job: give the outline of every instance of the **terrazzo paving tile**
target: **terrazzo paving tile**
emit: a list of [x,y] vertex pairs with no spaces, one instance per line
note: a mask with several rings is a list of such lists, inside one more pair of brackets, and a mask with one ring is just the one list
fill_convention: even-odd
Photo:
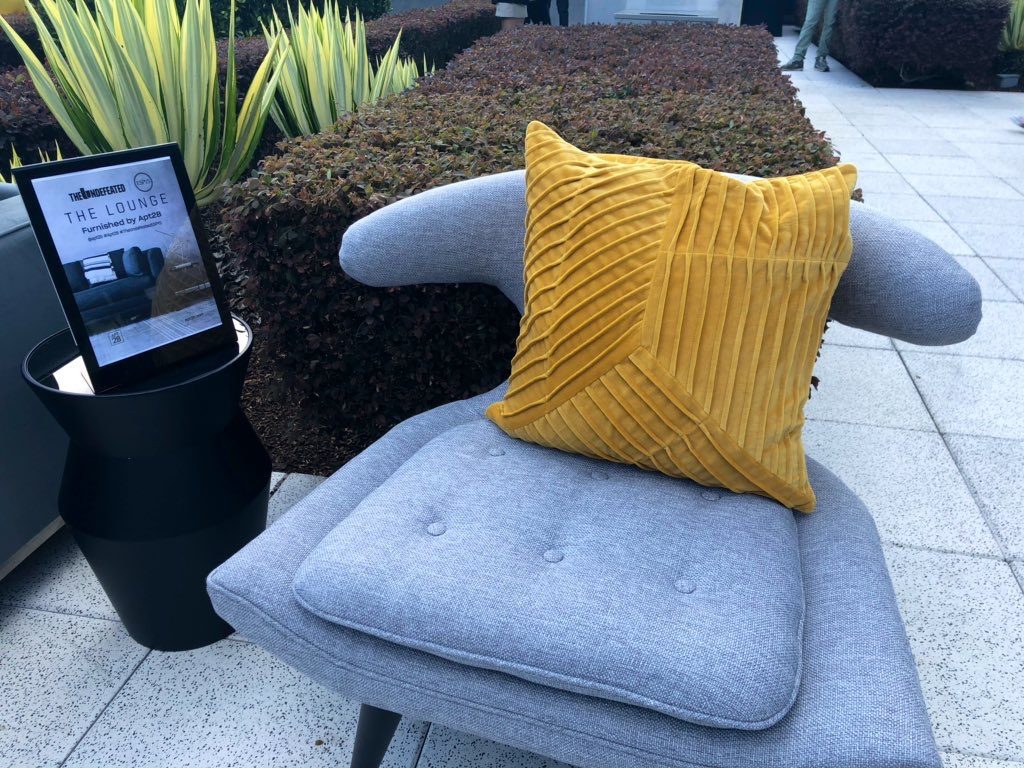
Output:
[[953,225],[953,229],[982,257],[994,257],[1024,259],[1024,222],[1016,224],[972,223],[958,222]]
[[1009,761],[971,755],[943,753],[941,755],[944,768],[1020,768],[1020,763],[1015,761]]
[[1019,301],[1015,295],[983,259],[979,257],[961,256],[956,256],[957,261],[978,281],[984,301],[1007,301],[1012,302]]
[[945,220],[953,224],[960,223],[986,223],[994,221],[1024,221],[1024,198],[1016,199],[976,198],[971,197],[934,195],[927,194],[922,197]]
[[919,136],[923,125],[911,112],[897,106],[878,105],[873,107],[869,106],[865,108],[841,110],[853,125],[869,128],[895,129],[903,126],[917,131]]
[[1024,441],[970,436],[950,435],[947,439],[954,458],[969,483],[1009,557],[1024,560],[1024,513]]
[[[202,649],[179,653],[152,652],[70,755],[65,768],[165,768],[170,765],[198,768],[336,768],[349,762],[359,706],[326,690],[256,646],[244,643],[222,642]],[[384,768],[409,768],[418,749],[426,727],[424,723],[402,722],[386,758]]]
[[959,155],[926,155],[895,153],[886,153],[885,158],[897,171],[906,174],[933,174],[971,176],[975,177],[989,175],[986,169],[975,159]]
[[857,127],[868,141],[877,147],[879,142],[886,142],[894,140],[912,141],[921,137],[923,132],[928,131],[921,123],[908,123],[902,116],[894,119],[879,120],[876,124],[864,124],[858,120],[851,117],[851,122]]
[[0,712],[0,765],[21,768],[45,768],[58,765],[82,736],[146,654],[146,650],[133,642],[119,624],[99,619],[68,616],[12,607],[0,607]]
[[878,153],[878,149],[865,138],[851,137],[845,137],[843,138],[837,138],[833,144],[841,155],[845,153],[857,154],[866,153]]
[[826,132],[826,137],[831,140],[849,138],[863,138],[863,136],[857,128],[851,125],[824,119],[820,119],[815,116],[808,115],[816,129]]
[[998,556],[1000,550],[941,437],[936,433],[817,421],[809,421],[804,427],[804,444],[809,455],[829,468],[853,490],[871,511],[883,540],[941,550]]
[[443,727],[432,724],[416,768],[571,768],[567,764]]
[[949,253],[955,255],[974,255],[974,251],[956,232],[948,223],[937,221],[925,221],[903,220],[904,224],[926,236]]
[[115,621],[119,618],[68,529],[63,527],[0,582],[0,604],[32,608],[66,614],[85,616]]
[[839,153],[843,161],[853,163],[857,168],[859,172],[869,171],[884,172],[892,172],[896,169],[879,153],[875,151],[855,151],[839,148]]
[[1024,635],[1024,596],[1007,563],[997,560],[887,546],[885,552],[919,673],[937,743],[941,748],[1012,759],[1024,758],[1024,653],[1019,639]]
[[970,176],[907,174],[905,178],[912,189],[923,195],[954,196],[961,198],[997,198],[1019,200],[1024,198],[1018,191],[1005,181],[989,176]]
[[1017,144],[1004,144],[985,142],[954,142],[955,146],[959,148],[963,153],[976,159],[994,175],[1004,177],[1019,178],[1024,167],[1024,142]]
[[288,473],[275,471],[271,473],[270,491],[272,494],[286,477]]
[[805,408],[807,418],[934,431],[934,425],[922,403],[906,370],[895,351],[826,345],[822,350],[814,370],[821,382]]
[[1019,260],[996,258],[984,258],[985,262],[1019,300],[1024,301],[1024,259]]
[[934,104],[925,109],[918,109],[915,114],[919,121],[932,128],[938,129],[937,133],[944,138],[949,139],[945,134],[943,129],[962,130],[968,130],[987,125],[987,121],[983,117],[972,112],[968,109],[958,108],[950,99],[937,108]]
[[291,472],[281,484],[271,498],[268,511],[268,525],[275,522],[297,502],[301,500],[327,478],[318,476]]
[[903,351],[902,355],[935,421],[942,432],[1020,439],[1024,432],[1024,365],[1022,361],[948,355]]
[[871,193],[864,198],[866,204],[894,218],[918,221],[941,221],[940,216],[922,197],[916,194],[905,194]]
[[940,138],[919,138],[878,138],[871,140],[871,144],[880,152],[884,154],[900,154],[955,157],[965,155],[964,151],[955,144]]
[[834,321],[830,321],[824,337],[824,343],[833,345],[862,347],[891,350],[893,348],[891,339],[881,335],[844,325]]
[[977,123],[960,126],[948,126],[939,128],[937,132],[941,137],[954,143],[979,144],[989,143],[996,144],[1024,145],[1024,132],[1009,120],[1006,115],[995,121],[988,120],[972,112],[966,113],[976,118]]
[[894,342],[897,349],[906,350],[928,351],[933,354],[964,355],[1024,360],[1024,304],[1017,302],[983,301],[982,319],[974,336],[958,344],[939,347],[923,347],[898,340]]
[[[916,194],[915,190],[903,176],[895,172],[876,172],[858,169],[858,177],[857,184],[864,192],[868,196],[878,193],[901,194]],[[866,198],[870,202],[870,197]]]

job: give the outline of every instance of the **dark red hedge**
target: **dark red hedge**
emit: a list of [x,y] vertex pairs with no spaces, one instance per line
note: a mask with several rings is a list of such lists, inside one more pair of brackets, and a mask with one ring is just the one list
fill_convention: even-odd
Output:
[[523,134],[530,119],[543,120],[585,149],[693,160],[714,168],[763,175],[796,173],[835,164],[829,146],[803,115],[793,88],[778,70],[773,40],[764,29],[669,25],[526,28],[484,39],[419,88],[363,111],[323,134],[283,145],[283,155],[267,158],[253,176],[229,190],[222,232],[246,281],[235,303],[260,325],[288,386],[305,395],[319,423],[350,432],[354,446],[367,444],[393,423],[429,407],[486,390],[500,382],[507,373],[518,325],[517,313],[501,295],[486,286],[422,286],[390,290],[371,289],[349,280],[338,267],[337,247],[348,225],[394,200],[449,182],[522,167]]
[[6,176],[9,169],[12,143],[26,164],[38,161],[38,149],[53,155],[55,143],[59,143],[66,156],[75,155],[77,151],[36,92],[25,67],[20,66],[0,72],[0,152],[3,158],[0,162],[0,171]]
[[[975,88],[987,88],[991,84],[998,52],[998,42],[1009,12],[1009,0],[841,0],[829,53],[874,86],[895,86],[932,80]],[[806,12],[807,0],[796,0],[797,23],[802,23]]]
[[[41,59],[43,54],[36,29],[30,17],[27,13],[4,14],[4,18]],[[0,30],[0,67],[18,66],[23,63],[20,55],[5,33]]]

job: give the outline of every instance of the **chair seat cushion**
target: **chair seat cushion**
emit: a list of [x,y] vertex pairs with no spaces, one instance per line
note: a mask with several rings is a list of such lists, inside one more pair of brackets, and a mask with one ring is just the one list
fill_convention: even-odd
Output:
[[510,438],[489,422],[479,420],[447,430],[428,443],[367,497],[314,548],[295,575],[292,592],[304,608],[333,623],[470,666],[494,670],[562,690],[632,704],[700,725],[747,730],[765,729],[787,714],[796,697],[800,681],[804,600],[796,521],[790,511],[769,499],[704,488],[692,482],[551,450]]

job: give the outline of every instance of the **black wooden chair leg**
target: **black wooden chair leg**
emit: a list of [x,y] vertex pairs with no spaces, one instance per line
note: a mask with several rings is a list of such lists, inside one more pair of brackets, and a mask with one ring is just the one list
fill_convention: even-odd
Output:
[[374,707],[366,704],[361,704],[357,726],[351,768],[379,768],[401,718],[400,714]]

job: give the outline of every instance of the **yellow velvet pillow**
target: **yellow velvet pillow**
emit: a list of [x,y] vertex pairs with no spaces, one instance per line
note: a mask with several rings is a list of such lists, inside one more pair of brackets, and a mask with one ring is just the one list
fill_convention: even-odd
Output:
[[526,133],[527,227],[525,254],[526,302],[507,397],[489,408],[486,415],[511,436],[562,450],[638,466],[736,491],[762,494],[803,512],[813,510],[816,499],[808,481],[801,431],[810,378],[831,298],[850,256],[849,201],[857,170],[849,164],[797,176],[744,182],[690,163],[585,153],[539,122],[532,122]]

